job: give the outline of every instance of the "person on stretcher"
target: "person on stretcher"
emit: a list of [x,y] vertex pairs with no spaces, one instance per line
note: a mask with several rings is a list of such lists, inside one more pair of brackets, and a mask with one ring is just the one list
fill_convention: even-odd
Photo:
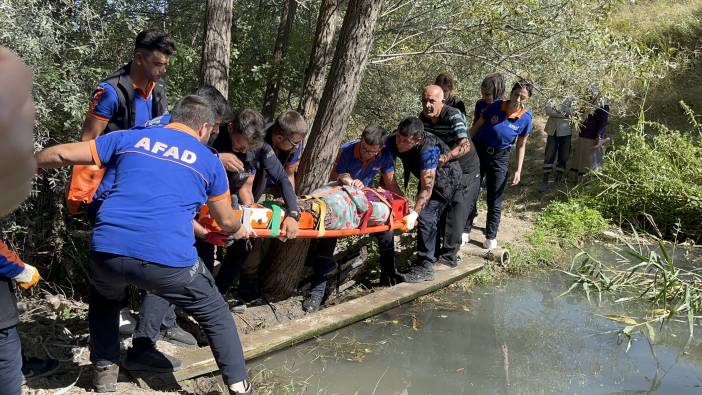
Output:
[[[297,236],[299,213],[296,196],[287,174],[270,145],[264,142],[265,127],[262,115],[257,111],[250,109],[244,109],[235,115],[234,119],[223,127],[212,146],[219,152],[233,154],[241,163],[243,171],[235,172],[227,172],[229,183],[229,191],[232,195],[232,205],[250,205],[255,203],[255,197],[252,190],[253,180],[257,171],[264,171],[281,190],[285,202],[286,216],[281,225],[281,231],[284,231],[287,239],[293,239]],[[235,241],[232,245],[227,247],[224,259],[215,279],[217,287],[222,294],[226,294],[239,274],[244,263],[250,252],[246,241]],[[213,248],[207,246],[200,242],[198,252],[206,256],[205,263],[213,270]],[[225,245],[227,241],[223,239],[220,245]]]
[[[372,124],[365,128],[360,138],[346,143],[341,147],[333,170],[330,179],[344,185],[351,186],[358,189],[362,189],[371,185],[379,173],[381,177],[382,185],[396,193],[400,193],[394,178],[395,169],[393,156],[383,144],[387,132],[380,126]],[[336,265],[333,256],[338,238],[321,238],[316,241],[316,256],[314,260],[314,276],[309,294],[303,301],[303,309],[307,312],[313,312],[318,310],[325,296],[326,284],[326,279],[329,273]],[[380,254],[381,276],[381,285],[393,285],[403,280],[395,268],[394,231],[390,231],[371,234],[378,240]]]

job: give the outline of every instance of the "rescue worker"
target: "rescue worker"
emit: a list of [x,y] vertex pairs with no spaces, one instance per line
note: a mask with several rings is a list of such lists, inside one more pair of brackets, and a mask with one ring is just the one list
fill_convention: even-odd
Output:
[[395,133],[390,135],[386,140],[385,145],[393,156],[401,160],[404,170],[404,185],[407,187],[411,174],[419,180],[419,188],[416,197],[413,211],[407,216],[409,229],[415,227],[418,218],[417,243],[417,261],[408,272],[402,274],[405,282],[414,282],[431,281],[436,277],[433,265],[436,260],[437,223],[442,212],[454,200],[457,193],[462,193],[459,189],[462,172],[461,167],[457,161],[445,160],[451,150],[436,136],[424,130],[424,123],[417,117],[407,117],[400,122]]
[[[382,185],[396,193],[400,192],[394,179],[395,170],[393,157],[388,148],[383,145],[387,132],[380,126],[371,123],[362,133],[361,138],[345,143],[340,149],[330,179],[344,185],[362,189],[372,185],[376,176],[380,174]],[[313,262],[314,276],[309,294],[303,301],[302,305],[305,312],[313,312],[318,310],[325,296],[327,276],[336,265],[333,256],[337,242],[337,238],[322,238],[316,241],[316,257]],[[395,266],[394,231],[387,231],[372,234],[378,241],[381,271],[381,285],[393,285],[403,281]]]
[[[92,233],[90,258],[91,294],[89,305],[90,349],[95,374],[93,380],[97,392],[116,392],[120,354],[118,326],[120,303],[129,284],[145,289],[181,307],[201,324],[230,393],[250,393],[254,390],[248,381],[241,344],[228,306],[216,288],[211,274],[200,262],[195,251],[192,220],[197,209],[206,201],[213,216],[224,231],[232,233],[234,238],[245,237],[243,228],[231,208],[225,170],[213,151],[203,144],[208,141],[215,119],[214,113],[205,99],[195,96],[187,96],[176,104],[171,115],[171,123],[164,127],[137,128],[127,131],[113,132],[89,141],[53,146],[35,154],[39,168],[57,168],[75,164],[107,165],[115,168],[115,182],[98,211],[96,225]],[[128,352],[124,365],[129,366],[130,353],[134,348],[151,347],[151,355],[168,361],[168,356],[159,353],[151,344],[135,344]]]

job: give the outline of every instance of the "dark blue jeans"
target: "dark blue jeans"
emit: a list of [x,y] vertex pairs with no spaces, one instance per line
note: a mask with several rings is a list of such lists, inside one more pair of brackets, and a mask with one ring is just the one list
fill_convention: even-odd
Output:
[[[310,291],[310,295],[317,295],[323,298],[326,288],[327,276],[336,266],[333,256],[337,241],[337,238],[321,238],[316,240],[316,249],[315,260],[313,264],[314,273]],[[376,238],[378,242],[381,268],[381,273],[388,275],[392,275],[396,273],[395,262],[394,239],[394,235],[393,231],[387,231],[369,235]]]
[[569,158],[571,147],[571,135],[565,136],[557,136],[548,136],[545,149],[545,157],[543,167],[544,176],[547,178],[549,173],[553,170],[555,165],[556,172],[562,175],[565,171],[567,162]]
[[232,384],[245,379],[247,375],[242,348],[233,319],[226,303],[216,288],[211,273],[199,262],[192,266],[180,268],[161,265],[129,257],[92,251],[90,258],[91,284],[91,294],[89,306],[89,314],[91,361],[95,363],[117,363],[119,359],[119,337],[118,326],[120,303],[127,285],[134,285],[160,297],[182,308],[198,322],[207,336],[215,359],[221,371],[226,384]]
[[487,146],[475,145],[480,158],[481,173],[485,174],[486,181],[485,184],[487,205],[488,207],[485,231],[485,235],[487,239],[495,239],[497,235],[501,218],[501,208],[503,197],[509,174],[508,170],[510,150],[494,150]]
[[21,368],[22,368],[21,342],[15,326],[3,329],[0,329],[0,395],[19,395],[23,380]]
[[419,264],[427,266],[437,262],[437,238],[439,233],[437,228],[442,214],[450,202],[436,193],[433,193],[426,205],[419,214],[417,229],[417,255]]
[[473,213],[476,206],[478,196],[480,189],[480,173],[477,171],[471,174],[462,174],[459,188],[454,195],[453,200],[446,206],[445,213],[444,238],[439,250],[438,261],[453,266],[457,265],[456,256],[462,242],[462,232],[469,232],[472,226],[472,220],[468,223],[469,218]]

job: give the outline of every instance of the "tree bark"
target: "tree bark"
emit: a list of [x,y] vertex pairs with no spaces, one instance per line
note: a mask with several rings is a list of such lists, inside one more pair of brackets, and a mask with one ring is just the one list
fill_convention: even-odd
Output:
[[[328,177],[355,103],[370,51],[377,22],[384,0],[350,0],[344,19],[329,75],[314,122],[306,148],[301,159],[297,179],[297,191],[299,195],[304,195],[324,184]],[[301,240],[287,243],[272,243],[264,271],[263,284],[264,292],[270,297],[276,299],[286,298],[296,294],[297,288],[303,269],[309,240]]]
[[211,85],[218,89],[227,99],[228,95],[228,86],[230,59],[231,39],[231,31],[233,11],[233,0],[207,0],[207,14],[205,28],[205,40],[203,48],[201,79],[203,85]]
[[289,37],[292,29],[297,7],[297,0],[288,0],[284,3],[275,43],[272,61],[272,72],[266,88],[262,110],[262,115],[268,120],[272,120],[277,107],[278,97],[284,69],[284,59],[287,52]]
[[315,118],[316,114],[323,91],[327,68],[331,60],[333,39],[337,29],[337,16],[339,5],[339,0],[322,0],[316,26],[315,36],[310,55],[309,61],[305,73],[305,77],[298,112],[307,119],[312,120]]

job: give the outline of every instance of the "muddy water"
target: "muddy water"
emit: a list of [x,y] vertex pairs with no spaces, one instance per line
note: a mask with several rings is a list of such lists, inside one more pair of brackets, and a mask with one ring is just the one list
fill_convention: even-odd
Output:
[[374,318],[249,364],[262,382],[261,393],[352,394],[537,394],[545,393],[612,394],[650,393],[673,394],[702,393],[702,347],[695,340],[688,354],[681,353],[688,336],[684,327],[671,331],[656,328],[652,345],[641,333],[634,333],[628,353],[626,339],[616,333],[625,326],[604,316],[644,309],[634,305],[624,306],[605,299],[601,303],[589,303],[583,293],[576,292],[558,297],[571,285],[567,277],[554,272],[527,279],[511,279],[502,285],[446,292],[419,303],[403,306]]

